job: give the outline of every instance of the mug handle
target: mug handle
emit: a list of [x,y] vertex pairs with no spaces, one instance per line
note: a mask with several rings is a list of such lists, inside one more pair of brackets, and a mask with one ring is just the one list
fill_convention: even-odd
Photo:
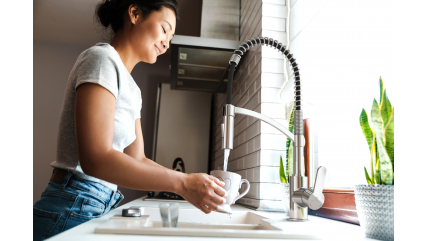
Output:
[[235,198],[233,202],[235,202],[239,199],[243,197],[243,196],[247,194],[250,189],[250,182],[249,184],[248,180],[245,179],[241,179],[239,186],[241,189],[242,184],[245,183],[247,184],[247,187],[245,191]]

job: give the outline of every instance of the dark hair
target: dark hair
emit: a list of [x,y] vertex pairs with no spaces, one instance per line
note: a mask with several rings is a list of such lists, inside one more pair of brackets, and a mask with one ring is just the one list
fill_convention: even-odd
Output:
[[174,11],[177,20],[179,20],[178,15],[178,5],[176,0],[104,0],[98,4],[95,11],[95,16],[99,23],[103,25],[106,29],[110,26],[114,34],[123,27],[124,23],[124,17],[127,12],[130,5],[137,5],[143,16],[143,20],[150,16],[154,11],[160,11],[162,7],[166,7]]

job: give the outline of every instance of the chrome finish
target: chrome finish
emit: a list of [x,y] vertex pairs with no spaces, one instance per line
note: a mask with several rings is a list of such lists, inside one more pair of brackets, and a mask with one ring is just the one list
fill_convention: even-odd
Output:
[[288,137],[292,141],[294,141],[294,135],[285,127],[276,121],[266,116],[262,115],[261,114],[247,109],[236,107],[235,108],[235,112],[236,114],[240,114],[248,116],[251,116],[263,121],[279,130],[282,133]]
[[298,174],[298,176],[304,176],[304,150],[305,140],[303,135],[295,135],[294,138],[295,141],[293,141],[293,160],[298,160],[297,163],[298,164],[294,163],[293,168],[293,172],[294,174]]
[[141,216],[141,212],[139,208],[138,208],[130,207],[132,208],[122,209],[122,216],[125,217],[139,217]]
[[266,45],[277,49],[285,55],[293,69],[295,82],[294,91],[295,108],[294,117],[294,135],[285,127],[273,120],[256,112],[230,105],[226,105],[223,110],[224,122],[224,133],[223,148],[233,149],[233,120],[235,113],[233,115],[228,115],[227,108],[234,108],[236,114],[241,114],[251,116],[261,120],[273,126],[293,141],[293,163],[294,173],[290,178],[290,218],[287,220],[296,221],[308,221],[308,210],[306,207],[317,209],[321,207],[324,201],[322,193],[322,187],[317,186],[323,186],[326,171],[325,167],[320,167],[317,172],[317,179],[320,179],[314,189],[308,188],[308,178],[304,176],[305,172],[304,161],[304,153],[305,139],[303,135],[303,113],[301,109],[301,92],[300,75],[297,63],[293,56],[286,48],[286,46],[271,38],[263,37],[256,37],[242,43],[235,51],[230,61],[238,57],[234,56],[242,53],[241,48],[246,52],[252,47],[259,45]]
[[[229,66],[231,62],[235,62],[236,64],[237,65],[238,65],[241,58],[242,57],[238,54],[233,54],[230,59],[229,62]],[[238,50],[234,50],[237,51],[238,51],[242,53],[242,51]]]
[[301,188],[293,193],[292,198],[293,202],[294,202],[300,207],[305,208],[303,207],[308,207],[312,209],[312,210],[316,210],[320,208],[323,204],[325,199],[324,200],[324,196],[322,192],[323,190],[326,173],[326,168],[322,166],[320,166],[317,171],[314,188]]
[[[307,208],[302,207],[297,204],[293,198],[295,192],[299,193],[299,189],[302,187],[307,187],[307,177],[299,175],[292,175],[290,178],[290,216],[291,217],[286,220],[295,221],[308,221],[308,212]],[[294,165],[296,165],[296,163],[294,160]]]
[[232,150],[233,148],[233,144],[234,134],[233,136],[234,130],[234,126],[235,108],[233,105],[227,104],[223,109],[223,120],[224,128],[223,126],[224,133],[224,137],[222,140],[222,149],[228,149]]

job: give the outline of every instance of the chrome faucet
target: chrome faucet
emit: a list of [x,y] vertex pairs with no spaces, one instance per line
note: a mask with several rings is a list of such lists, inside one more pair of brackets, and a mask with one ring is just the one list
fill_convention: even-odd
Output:
[[[223,124],[221,124],[222,140],[222,149],[233,150],[234,126],[234,119],[236,114],[251,116],[270,124],[293,141],[293,174],[290,178],[290,216],[288,220],[295,221],[308,221],[308,207],[314,210],[320,209],[324,202],[324,196],[322,192],[327,168],[320,166],[317,171],[314,188],[308,188],[308,179],[304,174],[304,153],[305,139],[303,133],[303,113],[301,109],[301,93],[299,69],[295,60],[284,45],[266,37],[257,37],[242,43],[234,52],[229,62],[230,65],[227,92],[227,102],[223,109]],[[231,100],[233,76],[234,71],[244,53],[254,46],[262,44],[275,48],[286,56],[294,70],[295,86],[294,135],[285,127],[276,121],[259,113],[244,108],[236,107],[231,104]]]

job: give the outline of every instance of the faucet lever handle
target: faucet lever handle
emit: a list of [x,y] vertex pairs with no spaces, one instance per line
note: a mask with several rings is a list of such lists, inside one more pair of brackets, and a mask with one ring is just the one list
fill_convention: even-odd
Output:
[[314,187],[313,191],[314,195],[318,196],[321,195],[324,187],[324,185],[326,174],[327,171],[325,167],[321,166],[317,169],[317,172],[315,180]]

